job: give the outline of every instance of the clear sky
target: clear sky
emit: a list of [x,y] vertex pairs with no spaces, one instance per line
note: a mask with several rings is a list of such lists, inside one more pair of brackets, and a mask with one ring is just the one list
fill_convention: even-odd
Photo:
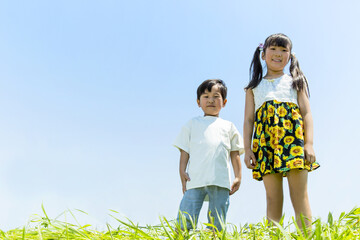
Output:
[[[269,34],[281,32],[287,34],[292,40],[299,63],[310,83],[311,103],[315,128],[315,149],[321,168],[309,174],[309,194],[314,217],[326,218],[329,211],[338,214],[360,205],[359,177],[360,161],[358,154],[359,121],[358,100],[360,86],[358,77],[360,4],[358,0],[346,1],[305,1],[169,0],[139,0],[123,1],[117,0],[11,1],[0,1],[0,230],[24,226],[32,214],[41,214],[41,203],[53,219],[67,209],[81,209],[89,214],[77,214],[81,224],[89,223],[100,228],[107,223],[117,225],[109,215],[111,209],[119,212],[118,217],[126,217],[141,224],[158,224],[160,215],[170,219],[175,218],[182,195],[180,179],[178,173],[179,151],[171,145],[181,128],[190,118],[203,114],[196,104],[196,88],[204,80],[210,78],[222,78],[228,86],[228,104],[220,114],[222,118],[233,121],[242,134],[244,106],[244,88],[249,79],[248,70],[254,50]],[[241,188],[232,198],[227,221],[237,225],[261,220],[265,215],[265,191],[262,183],[251,179],[251,172],[243,165],[243,176]],[[286,191],[284,211],[287,219],[294,213]],[[207,219],[203,210],[202,219]]]

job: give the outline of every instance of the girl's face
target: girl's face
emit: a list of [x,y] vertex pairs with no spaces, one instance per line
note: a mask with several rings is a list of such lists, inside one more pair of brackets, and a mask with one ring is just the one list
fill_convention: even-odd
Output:
[[200,99],[201,100],[197,100],[198,106],[202,108],[203,111],[205,116],[214,116],[218,117],[219,115],[220,110],[225,106],[227,100],[222,97],[220,90],[218,85],[217,84],[212,87],[210,92],[206,89],[204,93],[201,94]]
[[276,76],[284,73],[283,71],[285,67],[288,63],[290,58],[290,49],[287,45],[287,47],[277,46],[268,46],[262,54],[262,59],[265,60],[267,67],[267,72],[266,76]]

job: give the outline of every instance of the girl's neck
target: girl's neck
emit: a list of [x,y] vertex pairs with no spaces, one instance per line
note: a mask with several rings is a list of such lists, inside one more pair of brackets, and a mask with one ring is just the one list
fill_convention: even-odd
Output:
[[280,77],[284,75],[284,72],[267,72],[267,74],[262,78],[269,79],[275,79]]

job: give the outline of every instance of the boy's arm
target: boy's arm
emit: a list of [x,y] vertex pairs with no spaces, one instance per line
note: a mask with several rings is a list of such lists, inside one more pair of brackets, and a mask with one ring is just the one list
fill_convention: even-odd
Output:
[[230,153],[231,161],[235,177],[230,190],[230,195],[234,194],[239,188],[240,187],[241,179],[241,166],[240,155],[239,151],[231,151]]
[[187,173],[186,174],[186,170],[189,158],[189,154],[183,150],[181,148],[180,151],[180,159],[179,170],[182,186],[182,190],[184,194],[187,189],[186,188],[186,182],[189,181],[190,181],[190,179]]

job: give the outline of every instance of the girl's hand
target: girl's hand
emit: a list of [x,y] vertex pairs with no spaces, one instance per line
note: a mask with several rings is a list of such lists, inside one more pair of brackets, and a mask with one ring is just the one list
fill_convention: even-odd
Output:
[[244,161],[247,167],[247,168],[252,169],[254,169],[257,163],[254,153],[253,154],[252,150],[248,150],[250,151],[245,151],[245,156]]
[[306,144],[304,145],[305,159],[305,163],[311,164],[315,162],[316,160],[315,151],[314,153],[313,145],[311,144]]
[[232,184],[231,189],[229,195],[231,195],[235,193],[237,190],[238,192],[239,186],[240,188],[241,179],[239,178],[235,178]]
[[185,193],[187,189],[186,188],[186,182],[191,180],[190,179],[190,178],[186,172],[181,172],[180,175],[182,186],[183,195]]

